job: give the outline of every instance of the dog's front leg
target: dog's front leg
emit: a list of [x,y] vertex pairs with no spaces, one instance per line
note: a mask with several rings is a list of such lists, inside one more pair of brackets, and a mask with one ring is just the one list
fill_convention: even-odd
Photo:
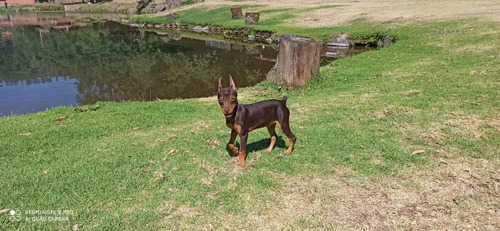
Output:
[[231,136],[229,141],[228,146],[232,151],[235,155],[238,155],[238,149],[234,144],[237,134],[237,133],[233,128],[231,131]]
[[248,135],[248,132],[244,131],[246,132],[241,131],[243,132],[240,132],[240,145],[239,156],[239,160],[238,165],[241,167],[245,167],[246,151],[246,147]]

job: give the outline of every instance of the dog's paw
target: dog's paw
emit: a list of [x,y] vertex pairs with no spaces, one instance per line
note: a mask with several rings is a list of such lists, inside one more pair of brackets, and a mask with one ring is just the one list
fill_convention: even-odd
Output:
[[235,155],[238,155],[239,153],[239,151],[237,147],[233,144],[228,144],[228,146]]
[[263,151],[265,154],[271,153],[273,149],[268,148]]

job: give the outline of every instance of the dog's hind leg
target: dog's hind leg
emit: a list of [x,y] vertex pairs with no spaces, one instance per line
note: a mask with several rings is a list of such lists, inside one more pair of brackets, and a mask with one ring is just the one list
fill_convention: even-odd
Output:
[[291,154],[294,148],[295,143],[297,138],[296,137],[291,131],[288,123],[284,124],[282,124],[281,127],[283,132],[288,138],[290,143],[288,149],[283,153],[286,155],[287,155]]
[[267,124],[267,128],[269,133],[271,137],[270,140],[271,138],[270,144],[268,148],[263,151],[266,153],[270,153],[273,149],[277,140],[277,135],[275,131],[276,123],[272,123],[268,125]]
[[279,115],[280,119],[279,124],[278,124],[281,131],[286,135],[289,140],[290,143],[288,149],[283,153],[286,155],[287,155],[291,154],[294,148],[295,142],[296,144],[296,137],[292,132],[289,126],[289,112],[288,108],[285,107],[280,116]]

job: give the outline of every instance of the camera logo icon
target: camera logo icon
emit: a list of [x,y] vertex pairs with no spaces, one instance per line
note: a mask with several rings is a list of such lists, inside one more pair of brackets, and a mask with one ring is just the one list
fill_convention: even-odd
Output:
[[18,222],[21,221],[21,213],[18,209],[17,211],[15,210],[11,210],[10,213],[11,217],[10,215],[9,220],[14,222],[14,221]]

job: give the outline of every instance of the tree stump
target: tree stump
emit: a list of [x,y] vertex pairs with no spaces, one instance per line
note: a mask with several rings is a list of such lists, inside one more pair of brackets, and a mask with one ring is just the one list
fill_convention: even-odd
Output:
[[166,2],[168,10],[169,9],[175,8],[183,5],[184,5],[186,1],[180,0],[167,0]]
[[260,16],[260,13],[258,12],[247,12],[245,15],[245,24],[257,24],[259,20]]
[[274,84],[290,88],[294,88],[303,86],[318,73],[320,62],[320,57],[322,46],[322,42],[309,38],[292,35],[282,35],[279,40],[279,51],[276,64],[267,75],[267,80]]
[[232,18],[235,19],[239,19],[243,17],[242,11],[241,7],[232,7],[234,8],[230,8],[232,14]]

